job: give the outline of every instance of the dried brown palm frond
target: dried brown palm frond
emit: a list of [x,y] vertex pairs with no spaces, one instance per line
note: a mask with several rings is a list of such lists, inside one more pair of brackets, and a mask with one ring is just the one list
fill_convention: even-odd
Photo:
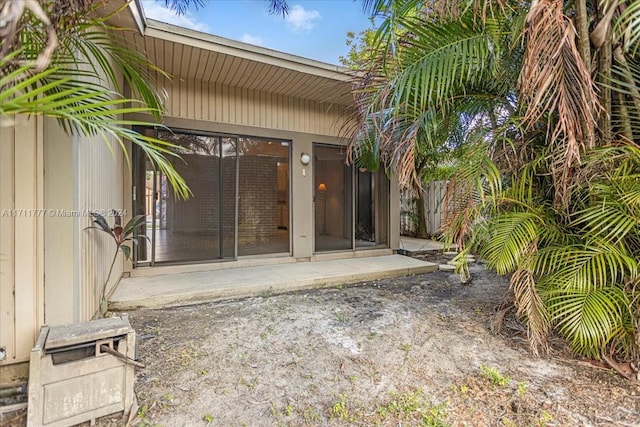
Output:
[[[550,329],[550,324],[544,303],[537,290],[533,272],[526,268],[519,268],[512,275],[510,281],[510,287],[514,294],[515,304],[517,308],[516,315],[527,319],[527,331],[530,348],[535,355],[543,354],[549,351],[547,336]],[[533,243],[527,248],[530,257],[537,249],[537,244]]]
[[550,158],[550,168],[553,174],[556,193],[555,203],[565,207],[569,205],[573,168],[581,163],[581,154],[589,144],[588,135],[593,132],[600,107],[594,84],[588,69],[581,58],[575,42],[576,31],[571,21],[562,11],[563,2],[558,0],[541,0],[532,6],[527,16],[525,35],[526,46],[524,60],[519,81],[520,100],[527,106],[524,119],[527,129],[531,129],[543,119],[548,119],[547,139],[553,146]]

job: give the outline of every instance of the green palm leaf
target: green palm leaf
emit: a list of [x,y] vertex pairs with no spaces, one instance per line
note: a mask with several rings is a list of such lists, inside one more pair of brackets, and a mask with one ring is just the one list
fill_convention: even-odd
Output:
[[489,221],[487,227],[490,231],[488,235],[489,239],[482,248],[481,256],[486,259],[488,266],[495,269],[498,274],[505,274],[513,272],[522,266],[523,257],[528,251],[529,246],[539,238],[541,224],[538,216],[531,212],[508,212],[494,217]]
[[629,301],[627,295],[621,288],[615,287],[602,288],[585,290],[580,289],[562,290],[554,290],[545,295],[547,305],[552,321],[569,340],[572,348],[576,353],[595,358],[599,358],[606,345],[620,333],[620,329],[624,327]]
[[549,246],[540,250],[533,264],[536,274],[548,276],[544,279],[553,284],[554,288],[564,290],[579,290],[584,292],[621,283],[625,277],[636,277],[639,264],[635,258],[627,254],[625,249],[617,246],[609,245],[599,242],[600,246],[591,245]]

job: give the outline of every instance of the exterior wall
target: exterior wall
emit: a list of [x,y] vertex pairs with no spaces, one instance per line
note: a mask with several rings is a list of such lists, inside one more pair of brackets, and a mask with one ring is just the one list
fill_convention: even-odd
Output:
[[27,360],[30,351],[35,341],[38,330],[44,319],[43,304],[43,239],[42,120],[38,118],[28,119],[24,116],[16,116],[14,125],[8,126],[0,122],[0,347],[4,347],[6,354],[5,360],[0,360],[0,366]]
[[330,136],[339,136],[345,112],[343,107],[259,91],[227,86],[216,83],[209,83],[196,80],[183,80],[176,78],[172,81],[162,77],[157,85],[166,89],[168,95],[167,116],[255,127],[272,130],[280,130]]
[[[7,355],[0,365],[26,361],[36,338],[39,327],[44,324],[55,325],[92,319],[98,308],[98,292],[107,275],[114,249],[113,242],[106,236],[83,229],[92,223],[87,211],[115,208],[122,209],[123,199],[124,161],[118,147],[113,147],[115,156],[102,140],[91,141],[85,138],[73,138],[65,134],[54,119],[39,118],[28,120],[23,116],[18,116],[14,127],[0,127],[0,347],[4,347]],[[112,289],[123,272],[123,262],[121,256],[114,268],[108,289]]]

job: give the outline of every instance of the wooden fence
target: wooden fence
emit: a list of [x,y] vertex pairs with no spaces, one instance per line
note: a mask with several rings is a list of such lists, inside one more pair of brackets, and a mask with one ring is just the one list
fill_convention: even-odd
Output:
[[[423,190],[424,194],[425,220],[426,229],[429,236],[439,235],[443,211],[442,203],[444,199],[447,187],[448,181],[435,181],[425,185]],[[409,190],[401,190],[400,226],[401,235],[412,236],[417,235],[418,229],[418,220],[417,197],[415,193]]]

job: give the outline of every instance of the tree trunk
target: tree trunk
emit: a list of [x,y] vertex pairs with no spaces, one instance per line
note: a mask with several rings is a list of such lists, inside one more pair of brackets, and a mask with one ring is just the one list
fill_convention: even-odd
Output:
[[591,57],[589,35],[589,20],[586,0],[575,0],[576,17],[577,43],[580,54],[584,62],[588,69],[591,69]]
[[[589,30],[589,20],[587,4],[587,0],[575,0],[576,19],[577,41],[577,46],[585,66],[590,70],[592,69]],[[586,146],[590,147],[594,146],[595,141],[595,135],[592,127],[584,124],[583,129],[585,133]]]
[[417,188],[417,212],[418,222],[417,237],[420,238],[425,239],[429,237],[426,225],[426,215],[424,199],[424,192],[422,188]]
[[[599,51],[598,68],[598,85],[600,92],[600,103],[603,109],[600,116],[599,125],[603,144],[608,144],[612,138],[611,120],[612,102],[612,96],[610,87],[612,70],[612,32],[609,25],[606,32],[605,40]],[[606,11],[602,4],[599,8],[599,16],[604,18]]]
[[631,141],[635,140],[634,139],[630,116],[625,97],[622,93],[616,91],[616,107],[618,111],[618,114],[620,130],[624,135],[625,137]]

